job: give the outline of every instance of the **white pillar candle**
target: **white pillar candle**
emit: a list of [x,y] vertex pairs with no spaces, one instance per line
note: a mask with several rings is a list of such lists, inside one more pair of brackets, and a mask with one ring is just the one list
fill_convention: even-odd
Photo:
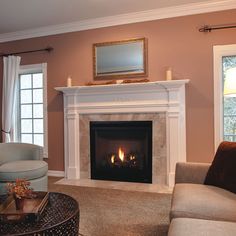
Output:
[[123,82],[123,80],[116,80],[116,84],[122,84]]
[[71,87],[72,85],[72,81],[71,77],[68,77],[67,80],[67,87]]
[[168,68],[166,72],[166,80],[172,80],[172,72],[171,68]]

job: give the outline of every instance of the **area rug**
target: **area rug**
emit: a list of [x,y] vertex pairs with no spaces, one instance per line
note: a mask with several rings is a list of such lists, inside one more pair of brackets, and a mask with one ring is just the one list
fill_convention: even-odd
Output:
[[79,229],[80,235],[87,236],[110,236],[108,235],[117,236],[166,236],[167,234],[169,223],[169,215],[171,198],[171,194],[137,192],[107,189],[63,185],[55,184],[58,178],[49,177],[49,191],[65,193],[75,198],[79,202],[80,210],[80,224]]

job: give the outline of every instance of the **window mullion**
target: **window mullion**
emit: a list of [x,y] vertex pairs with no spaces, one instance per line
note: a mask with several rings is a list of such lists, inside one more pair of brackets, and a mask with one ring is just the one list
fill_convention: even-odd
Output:
[[32,109],[32,143],[34,144],[35,143],[34,140],[34,118],[33,113],[34,115],[33,110],[33,106],[34,108],[33,103],[33,99],[34,101],[33,96],[33,74],[31,74],[31,84],[32,88],[31,86],[32,101],[32,106],[31,104],[32,108],[31,111]]
[[18,113],[19,111],[19,117],[16,119],[19,121],[18,132],[18,136],[20,140],[20,142],[22,142],[21,127],[21,76],[20,76],[19,91],[19,107],[18,107],[19,109]]

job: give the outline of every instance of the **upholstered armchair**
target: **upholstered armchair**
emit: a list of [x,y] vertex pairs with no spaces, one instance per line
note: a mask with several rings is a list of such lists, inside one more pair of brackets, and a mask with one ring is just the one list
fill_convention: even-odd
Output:
[[47,191],[47,177],[48,165],[43,159],[43,148],[37,145],[32,144],[20,143],[0,143],[0,194],[6,193],[6,183],[14,181],[18,178],[22,178],[27,180],[31,182],[31,187],[36,191]]

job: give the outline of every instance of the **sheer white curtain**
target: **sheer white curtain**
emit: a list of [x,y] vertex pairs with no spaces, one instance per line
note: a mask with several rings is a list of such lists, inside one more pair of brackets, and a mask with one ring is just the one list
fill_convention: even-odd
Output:
[[13,111],[15,99],[15,94],[16,82],[18,78],[20,63],[21,58],[18,56],[9,56],[3,58],[3,84],[2,105],[2,141],[4,142],[8,142],[12,141],[11,137],[13,133],[12,127],[13,123]]

